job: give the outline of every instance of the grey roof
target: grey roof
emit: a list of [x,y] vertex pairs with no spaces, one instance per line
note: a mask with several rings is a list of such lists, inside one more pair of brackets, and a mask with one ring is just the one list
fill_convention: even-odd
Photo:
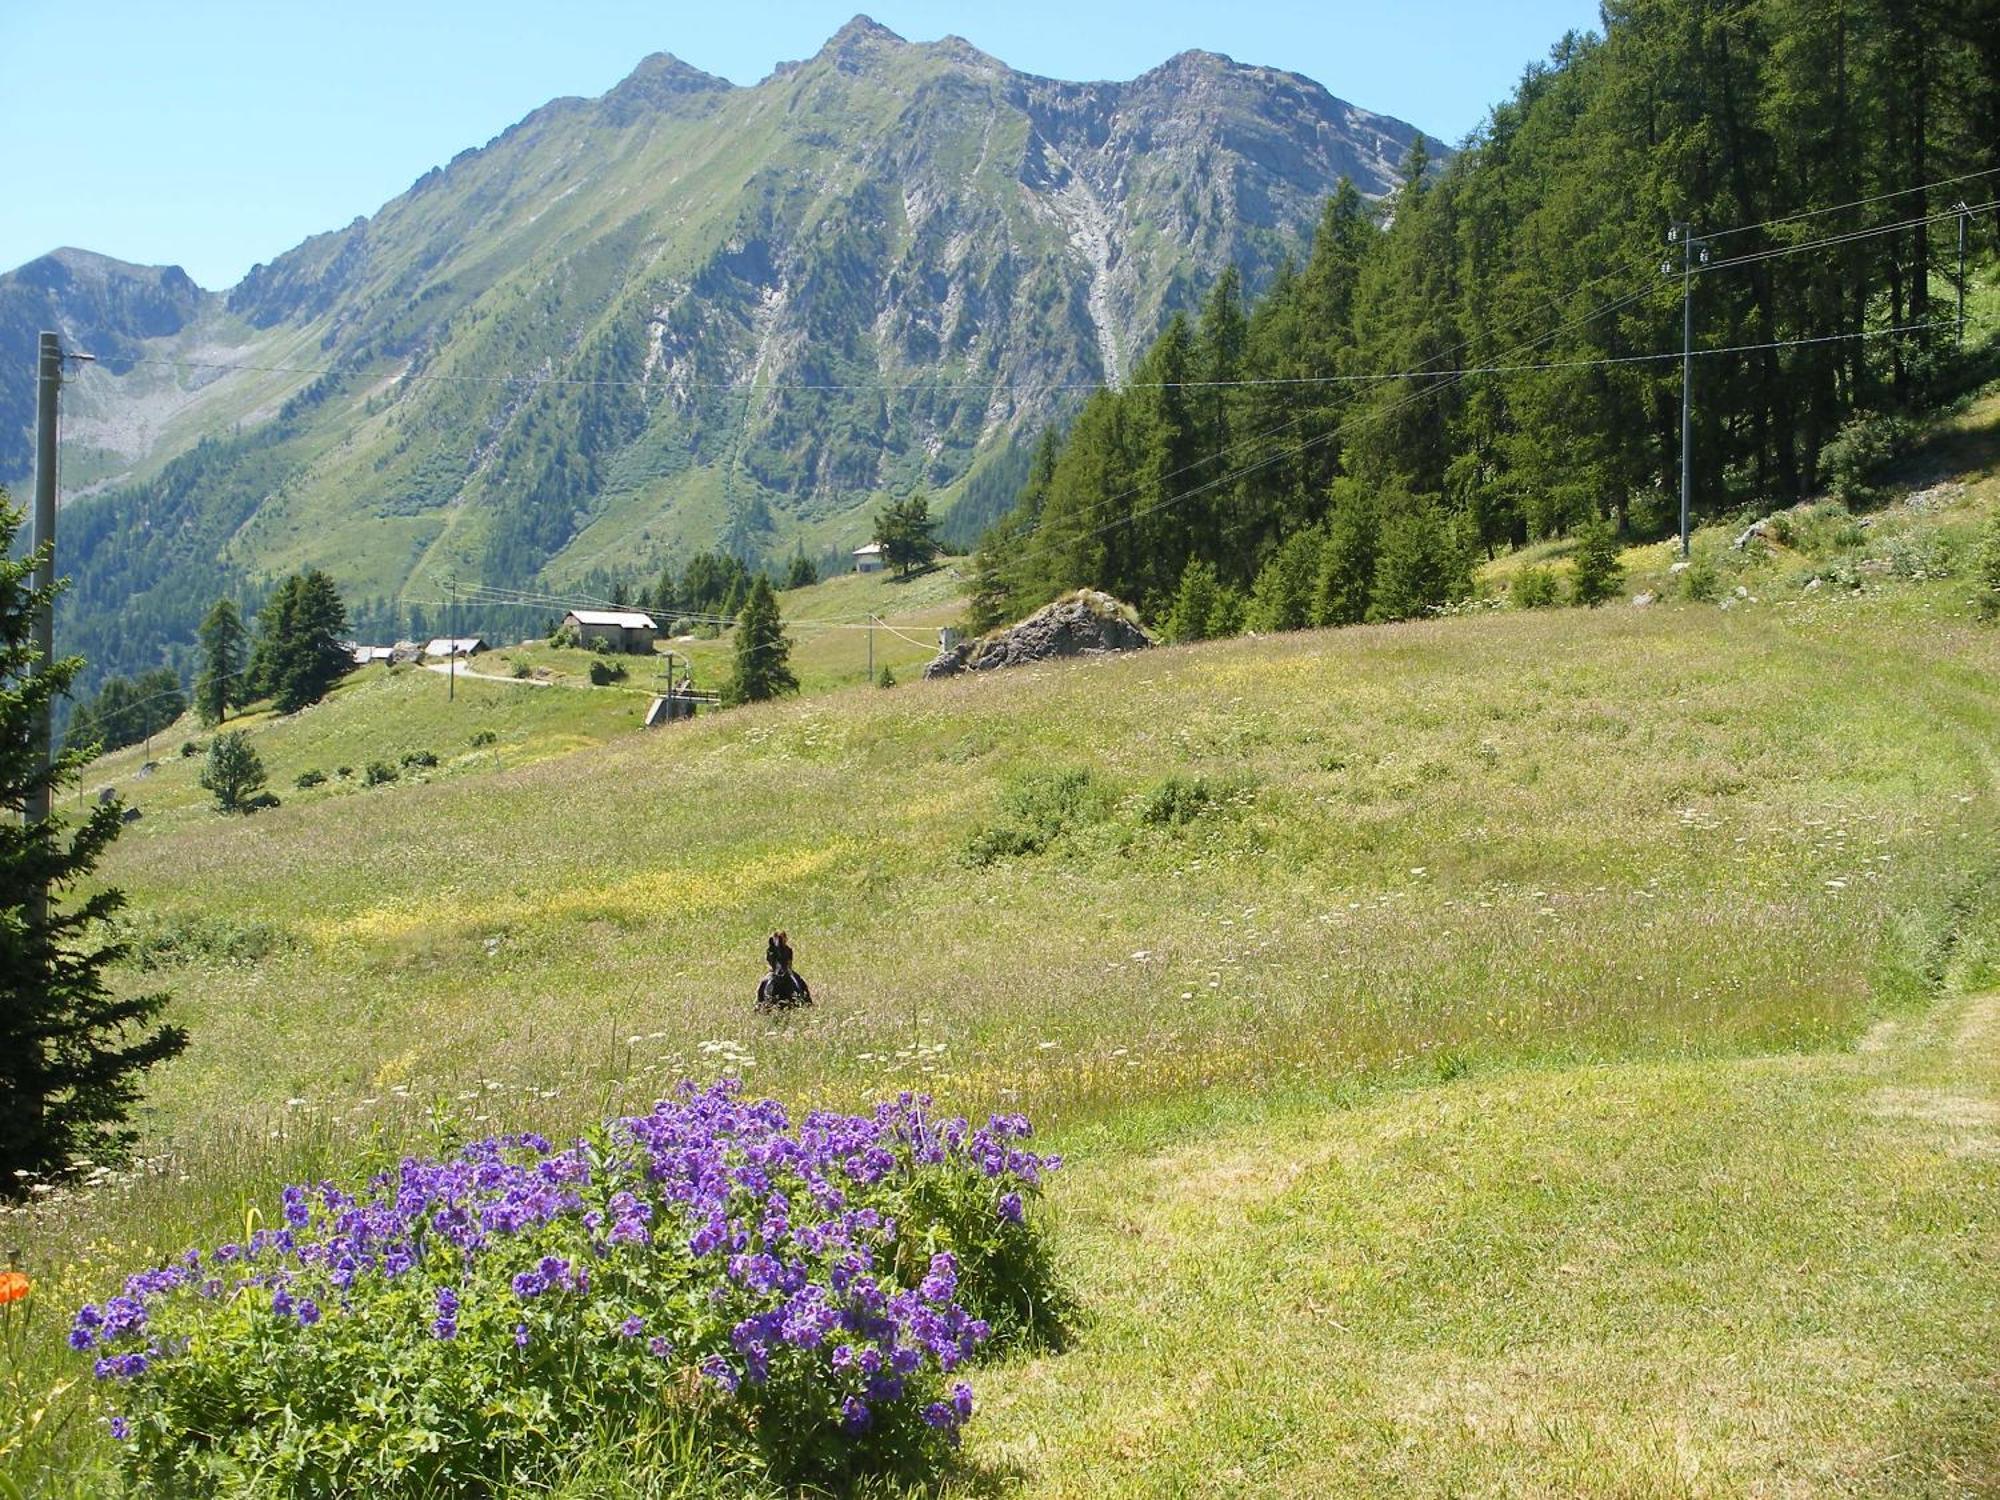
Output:
[[650,616],[638,611],[614,610],[575,609],[569,612],[569,617],[582,625],[628,629],[657,629],[656,623]]

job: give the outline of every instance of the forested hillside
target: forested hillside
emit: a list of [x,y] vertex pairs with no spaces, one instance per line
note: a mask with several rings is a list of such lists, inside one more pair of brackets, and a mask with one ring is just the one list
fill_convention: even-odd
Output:
[[[1993,203],[2000,181],[2000,5],[1982,0],[1912,6],[1880,0],[1766,0],[1735,6],[1623,0],[1605,7],[1605,34],[1568,37],[1441,172],[1416,148],[1384,214],[1349,190],[1330,201],[1310,255],[1246,310],[1239,282],[1223,277],[1196,319],[1174,319],[1123,390],[1095,394],[1063,435],[1044,439],[1015,508],[987,534],[979,559],[978,623],[989,624],[1073,586],[1098,585],[1144,605],[1184,635],[1404,617],[1456,598],[1482,552],[1600,522],[1645,537],[1678,521],[1683,257],[1693,272],[1693,510],[1698,518],[1811,493],[1832,459],[1857,465],[1896,441],[1893,421],[1852,425],[1858,416],[1934,404],[1991,364],[1990,328],[1956,319],[1961,222],[1975,278],[2000,243]],[[1691,224],[1693,242],[1667,240],[1674,223]]]
[[[308,565],[328,569],[369,624],[405,632],[451,580],[575,589],[611,575],[650,579],[716,545],[754,566],[854,547],[882,501],[926,487],[943,510],[965,489],[989,522],[1017,488],[1025,445],[1093,385],[1126,379],[1133,357],[1226,267],[1260,287],[1309,240],[1321,201],[1344,177],[1383,195],[1417,130],[1336,99],[1308,78],[1188,51],[1127,82],[1070,83],[1019,73],[958,38],[913,43],[858,17],[814,55],[746,88],[657,54],[599,99],[559,99],[422,178],[377,212],[280,254],[222,296],[195,292],[184,320],[141,345],[142,362],[81,370],[65,393],[65,475],[75,493],[62,567],[78,579],[60,630],[97,672],[145,670],[184,644],[217,591],[252,601],[271,580]],[[24,402],[0,400],[0,479],[24,466]],[[48,306],[34,267],[0,280],[0,355],[13,305]],[[64,324],[85,340],[123,328],[111,309]],[[536,628],[516,613],[472,628]]]

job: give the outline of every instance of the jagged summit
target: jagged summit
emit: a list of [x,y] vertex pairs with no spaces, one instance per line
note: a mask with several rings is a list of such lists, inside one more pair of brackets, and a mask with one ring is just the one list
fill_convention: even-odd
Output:
[[628,123],[647,112],[676,110],[691,105],[702,108],[737,88],[729,80],[713,75],[691,65],[667,52],[647,55],[628,76],[604,95],[599,106],[613,123]]

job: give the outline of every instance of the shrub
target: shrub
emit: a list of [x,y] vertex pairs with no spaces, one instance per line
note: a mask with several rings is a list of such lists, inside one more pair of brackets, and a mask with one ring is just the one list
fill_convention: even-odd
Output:
[[219,735],[211,742],[207,762],[200,775],[199,784],[214,795],[217,808],[225,812],[248,810],[251,798],[265,785],[266,776],[261,760],[241,730]]
[[336,768],[335,774],[337,778],[345,780],[351,778],[354,773],[352,766],[343,765]]
[[596,686],[607,686],[626,678],[627,672],[626,667],[604,660],[593,660],[589,666],[589,681]]
[[532,675],[532,669],[528,663],[521,661],[515,661],[511,666],[511,676],[516,679],[526,679]]
[[897,682],[889,665],[885,663],[878,674],[876,685],[882,688],[893,688]]
[[988,865],[1000,859],[1039,853],[1081,828],[1104,821],[1110,815],[1113,799],[1110,790],[1086,767],[1051,771],[1032,771],[1016,779],[1002,795],[1003,821],[978,831],[968,841],[964,858],[974,866]]
[[1532,609],[1552,607],[1561,602],[1557,577],[1551,569],[1539,566],[1530,566],[1523,569],[1515,576],[1509,589],[1509,600],[1513,607],[1519,609]]
[[1884,556],[1896,576],[1915,581],[1950,578],[1956,571],[1956,557],[1948,538],[1933,530],[1919,529],[1901,532],[1889,538],[1884,548]]
[[1978,589],[1975,599],[1975,608],[1979,618],[1990,621],[2000,618],[2000,514],[1996,514],[1989,524],[1982,545],[1976,573]]
[[325,772],[315,768],[301,773],[296,779],[295,784],[298,789],[309,789],[324,784],[328,779]]
[[1719,596],[1722,586],[1721,575],[1713,556],[1704,551],[1692,555],[1678,576],[1680,589],[1684,597],[1694,602],[1711,602]]
[[468,742],[471,747],[476,749],[492,746],[497,742],[497,734],[491,730],[479,730],[470,736]]
[[181,744],[179,753],[182,759],[190,759],[200,755],[205,748],[200,742],[193,740],[185,740]]
[[1615,533],[1609,522],[1598,520],[1582,528],[1572,579],[1572,598],[1578,606],[1595,607],[1616,596],[1622,588],[1624,574]]
[[363,774],[364,784],[371,787],[395,782],[399,776],[397,769],[379,758],[368,763]]
[[442,1160],[405,1159],[354,1193],[324,1181],[285,1188],[272,1228],[129,1278],[121,1295],[77,1313],[69,1340],[114,1390],[124,1475],[138,1495],[240,1492],[287,1496],[528,1492],[582,1459],[603,1426],[657,1432],[660,1417],[679,1427],[673,1453],[624,1448],[629,1461],[660,1466],[705,1457],[778,1483],[850,1485],[874,1473],[915,1480],[938,1468],[972,1409],[972,1389],[954,1374],[986,1345],[1060,1334],[1061,1291],[1026,1208],[1059,1160],[1030,1152],[1025,1118],[996,1116],[981,1128],[931,1117],[928,1099],[907,1094],[863,1117],[810,1113],[795,1127],[777,1102],[742,1100],[729,1082],[701,1091],[689,1083],[647,1115],[615,1120],[564,1150],[532,1134],[479,1141]]
[[1227,786],[1204,777],[1187,778],[1171,776],[1141,796],[1138,806],[1138,816],[1141,823],[1155,827],[1182,827],[1230,803],[1248,801],[1248,785]]
[[439,765],[436,754],[428,750],[414,750],[403,754],[400,758],[400,765],[405,768],[431,768]]
[[1874,481],[1882,469],[1909,450],[1916,436],[1916,427],[1906,418],[1891,414],[1860,413],[1848,421],[1820,452],[1821,471],[1833,496],[1850,505],[1872,504],[1882,499],[1882,491]]
[[241,922],[223,916],[168,914],[134,922],[121,931],[129,961],[144,971],[197,963],[204,965],[253,963],[287,944],[289,938],[281,929],[259,922]]

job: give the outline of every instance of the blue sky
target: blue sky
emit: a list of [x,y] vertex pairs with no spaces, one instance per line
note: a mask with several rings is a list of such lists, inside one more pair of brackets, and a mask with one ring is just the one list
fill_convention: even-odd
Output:
[[[203,285],[221,289],[305,237],[371,212],[431,167],[485,141],[553,96],[603,93],[649,52],[666,51],[738,83],[756,83],[778,62],[812,55],[863,0],[653,0],[492,0],[482,5],[373,0],[0,0],[0,85],[6,105],[6,163],[0,184],[0,270],[69,244],[144,263],[179,263]],[[1405,119],[1452,142],[1464,136],[1565,31],[1596,25],[1596,0],[1318,0],[1018,0],[990,7],[922,0],[867,0],[867,14],[915,41],[956,32],[1018,69],[1061,78],[1128,78],[1191,46],[1307,74],[1352,103]]]

